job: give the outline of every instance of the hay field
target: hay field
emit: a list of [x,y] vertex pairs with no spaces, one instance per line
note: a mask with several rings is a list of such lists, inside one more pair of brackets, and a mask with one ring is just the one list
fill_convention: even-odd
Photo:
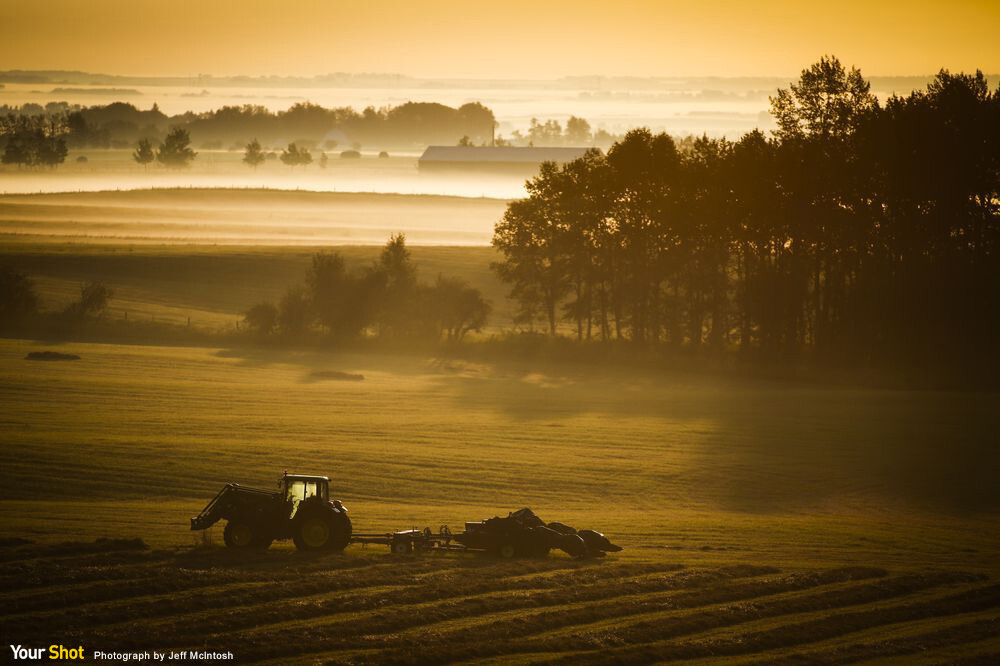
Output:
[[[97,648],[232,650],[243,661],[401,663],[420,661],[650,661],[676,658],[776,662],[911,658],[932,663],[967,657],[987,660],[999,654],[1000,605],[995,437],[1000,399],[990,394],[836,389],[784,384],[590,371],[571,367],[487,366],[408,356],[66,344],[57,349],[81,355],[77,362],[24,361],[35,342],[0,341],[0,527],[4,609],[0,633],[27,642],[44,629]],[[545,518],[604,530],[627,549],[601,562],[581,563],[563,557],[502,563],[465,555],[395,558],[377,547],[352,546],[342,555],[303,557],[286,545],[243,559],[212,547],[195,550],[186,522],[226,480],[270,486],[283,469],[328,473],[360,532],[452,524],[529,505]],[[364,374],[362,383],[322,380],[326,369]],[[153,549],[139,550],[98,538],[143,538]]]
[[[402,354],[0,341],[0,642],[31,645],[82,643],[89,650],[232,650],[239,663],[497,663],[701,661],[743,663],[851,662],[990,663],[1000,658],[1000,446],[1000,397],[994,394],[849,388],[564,364],[480,363]],[[77,296],[80,283],[100,279],[117,290],[107,317],[174,322],[224,332],[255,302],[274,299],[303,276],[311,254],[321,247],[338,250],[354,265],[370,262],[390,231],[408,231],[422,280],[444,273],[464,277],[495,303],[494,327],[507,327],[513,313],[489,267],[494,250],[484,246],[454,247],[493,226],[503,201],[297,192],[172,190],[0,197],[0,262],[32,275],[46,309],[58,309]],[[284,469],[328,474],[359,532],[451,525],[531,506],[544,518],[605,531],[626,550],[596,563],[557,556],[499,563],[473,554],[392,557],[383,547],[350,546],[342,555],[304,556],[285,543],[249,556],[225,552],[219,524],[202,540],[188,530],[188,522],[227,480],[270,488]],[[44,348],[77,354],[77,361],[29,362],[24,355]],[[361,382],[334,381],[332,371],[362,374]],[[258,219],[248,235],[240,224]]]
[[405,233],[422,280],[431,283],[440,274],[461,277],[481,290],[494,307],[493,327],[509,326],[514,313],[503,286],[488,266],[497,257],[489,242],[495,222],[501,218],[506,204],[503,200],[434,196],[239,189],[165,189],[20,195],[0,195],[0,264],[27,273],[35,282],[45,310],[58,310],[78,297],[81,283],[102,280],[116,291],[107,316],[188,325],[214,332],[233,329],[248,308],[264,300],[277,301],[287,288],[302,281],[311,256],[320,249],[340,252],[352,267],[371,263],[392,233]]
[[411,242],[422,245],[488,246],[494,224],[501,218],[507,202],[503,199],[415,194],[388,194],[294,190],[250,189],[175,188],[29,194],[0,194],[0,239],[5,243],[63,240],[76,242],[133,245],[148,243],[165,244],[264,245],[382,244],[393,233],[406,233]]

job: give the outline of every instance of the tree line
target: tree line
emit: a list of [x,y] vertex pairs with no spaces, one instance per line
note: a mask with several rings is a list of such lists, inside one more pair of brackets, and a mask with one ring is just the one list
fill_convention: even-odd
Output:
[[144,139],[154,143],[160,142],[175,128],[183,128],[198,146],[207,149],[241,147],[252,136],[269,145],[284,145],[293,141],[301,147],[332,149],[339,147],[358,149],[362,144],[384,146],[423,146],[435,143],[453,144],[464,135],[479,143],[490,141],[496,121],[491,110],[479,103],[468,103],[456,108],[440,104],[409,102],[395,107],[367,108],[361,111],[348,107],[328,108],[307,102],[296,103],[287,110],[273,111],[258,105],[227,106],[200,113],[189,112],[172,116],[165,114],[154,104],[150,109],[142,110],[129,103],[122,102],[90,107],[54,102],[44,106],[29,103],[20,107],[0,107],[0,148],[26,123],[44,124],[61,137],[69,148],[127,148]]
[[[470,145],[564,146],[608,146],[622,137],[592,127],[586,120],[571,115],[564,127],[558,120],[532,121],[526,130],[514,130],[508,137],[493,133],[497,123],[491,110],[476,102],[454,108],[439,104],[410,102],[396,107],[367,108],[360,112],[348,107],[328,108],[306,102],[296,104],[286,110],[273,112],[259,105],[228,106],[212,111],[167,116],[155,105],[144,111],[124,102],[88,107],[55,101],[45,105],[0,106],[0,149],[10,145],[13,152],[22,144],[37,143],[41,134],[67,149],[127,149],[143,141],[153,146],[165,142],[170,133],[183,128],[189,139],[202,150],[243,149],[250,137],[266,146],[295,145],[300,151],[325,150],[351,154],[363,145],[420,147],[432,144],[451,145],[463,140]],[[12,154],[9,163],[32,164]]]
[[261,338],[274,337],[294,340],[317,334],[335,342],[367,336],[394,339],[419,339],[461,341],[469,331],[480,331],[486,324],[492,308],[478,290],[458,278],[438,276],[433,284],[421,283],[403,235],[393,235],[383,248],[377,260],[370,265],[351,269],[339,253],[321,252],[313,255],[303,283],[290,287],[278,302],[262,302],[247,310],[244,316],[245,325]]
[[591,146],[606,148],[622,138],[603,129],[593,129],[586,119],[571,115],[566,122],[565,127],[556,119],[541,121],[534,117],[530,119],[529,127],[523,131],[515,128],[508,138],[498,134],[495,139],[495,145],[530,146],[544,147],[555,146],[584,147]]
[[64,161],[69,152],[59,124],[52,120],[41,117],[32,117],[20,116],[10,122],[5,130],[3,150],[0,154],[0,163],[34,167],[54,167]]
[[[478,290],[459,278],[440,275],[431,283],[421,282],[403,234],[391,236],[375,262],[351,268],[338,252],[319,252],[313,255],[302,283],[290,286],[277,302],[263,301],[248,309],[243,316],[244,329],[260,340],[271,339],[285,343],[312,341],[341,342],[370,337],[400,341],[462,341],[471,331],[481,331],[490,318],[491,306]],[[115,291],[103,282],[91,281],[80,285],[80,298],[57,311],[43,312],[35,283],[27,274],[0,264],[0,334],[38,331],[49,325],[58,325],[64,334],[72,326],[102,316]]]
[[643,129],[631,131],[604,155],[595,150],[567,165],[546,164],[527,185],[528,197],[510,203],[492,241],[503,257],[493,267],[510,288],[522,326],[542,324],[550,335],[720,351],[732,349],[771,358],[792,359],[805,356],[868,363],[934,364],[956,359],[998,358],[995,341],[1000,314],[1000,88],[991,92],[982,73],[956,75],[942,70],[926,89],[879,102],[858,69],[846,70],[836,57],[826,57],[802,72],[798,81],[769,99],[778,128],[771,137],[757,130],[734,141],[703,137],[680,148],[671,137]]
[[[39,315],[41,301],[34,282],[28,275],[6,266],[0,265],[0,333],[12,332]],[[114,290],[99,280],[81,283],[79,299],[66,305],[59,311],[54,314],[65,323],[74,322],[101,315],[114,295]]]

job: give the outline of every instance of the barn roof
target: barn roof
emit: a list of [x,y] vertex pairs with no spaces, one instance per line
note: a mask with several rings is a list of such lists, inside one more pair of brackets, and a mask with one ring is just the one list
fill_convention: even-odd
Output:
[[420,158],[420,162],[450,162],[528,164],[539,164],[544,161],[569,162],[583,156],[589,148],[583,147],[523,147],[501,146],[428,146]]

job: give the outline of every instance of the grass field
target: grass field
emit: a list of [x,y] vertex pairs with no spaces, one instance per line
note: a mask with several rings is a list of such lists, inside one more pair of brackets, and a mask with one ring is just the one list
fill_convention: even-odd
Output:
[[44,309],[57,310],[78,298],[80,285],[91,280],[103,281],[116,291],[107,316],[187,325],[213,332],[233,329],[246,310],[260,301],[277,301],[288,287],[302,282],[312,254],[322,249],[340,252],[353,267],[371,263],[392,233],[406,232],[421,281],[432,283],[439,274],[461,277],[481,290],[494,307],[493,328],[510,326],[513,314],[505,289],[488,266],[497,256],[488,245],[494,223],[503,215],[505,201],[454,197],[263,190],[175,189],[27,195],[0,195],[0,264],[26,273],[35,281]]
[[[993,393],[875,389],[705,375],[659,363],[653,369],[515,361],[478,362],[375,349],[331,351],[103,344],[4,339],[0,352],[0,642],[29,645],[82,644],[89,650],[232,650],[239,663],[641,663],[678,660],[742,663],[995,663],[1000,657],[1000,395]],[[342,246],[336,225],[388,234],[396,213],[419,233],[439,215],[455,215],[441,240],[470,225],[493,225],[502,201],[294,192],[173,190],[0,198],[0,262],[31,275],[50,311],[72,301],[85,280],[103,280],[116,290],[108,318],[152,319],[225,332],[256,302],[275,299],[303,276],[311,254],[321,247],[340,251],[355,266],[374,260],[384,237]],[[467,553],[392,557],[383,547],[351,545],[342,555],[306,556],[284,543],[248,557],[221,549],[221,524],[202,538],[187,523],[227,480],[270,488],[283,470],[328,474],[359,532],[460,524],[529,506],[544,518],[603,531],[626,549],[599,562],[565,558],[500,562]],[[493,327],[509,327],[511,307],[489,266],[493,249],[419,243],[411,249],[423,281],[456,274],[481,289],[494,305]],[[81,360],[38,362],[24,357],[43,348],[78,354]],[[238,237],[239,220],[276,214],[248,236]],[[364,381],[335,381],[329,371],[362,374]]]
[[[77,362],[24,361],[36,342],[0,341],[0,502],[3,539],[24,538],[36,543],[0,548],[4,609],[0,633],[20,643],[53,635],[97,648],[232,650],[243,661],[304,662],[587,661],[697,659],[846,661],[919,657],[928,663],[1000,654],[999,521],[997,517],[997,395],[844,389],[591,371],[572,367],[489,366],[409,356],[68,344],[57,347],[82,356]],[[585,563],[561,557],[505,563],[464,555],[395,558],[377,547],[352,546],[342,555],[306,558],[284,544],[247,560],[212,547],[196,549],[186,521],[229,479],[269,487],[283,469],[329,473],[359,532],[462,523],[529,505],[545,518],[603,530],[627,549],[601,562]],[[121,544],[92,542],[99,537],[144,539],[152,550],[120,550]],[[362,373],[363,382],[323,381],[324,369]]]
[[412,242],[423,245],[484,246],[490,243],[493,226],[502,216],[507,201],[500,199],[448,196],[306,191],[301,190],[176,188],[40,194],[0,194],[0,239],[4,244],[53,240],[121,245],[164,244],[266,245],[381,244],[393,233],[406,233]]
[[[106,316],[113,319],[150,320],[191,325],[211,331],[232,329],[250,306],[263,301],[277,302],[289,286],[302,283],[313,254],[320,250],[335,251],[344,256],[350,266],[363,266],[376,260],[380,251],[379,245],[295,247],[184,245],[152,245],[80,244],[61,239],[44,242],[0,242],[0,263],[29,275],[35,283],[44,309],[56,310],[79,298],[80,284],[94,280],[105,282],[116,291]],[[497,256],[491,247],[457,247],[415,246],[410,249],[421,281],[431,284],[439,274],[461,277],[478,288],[494,306],[493,326],[510,326],[514,309],[506,298],[507,290],[488,266]]]

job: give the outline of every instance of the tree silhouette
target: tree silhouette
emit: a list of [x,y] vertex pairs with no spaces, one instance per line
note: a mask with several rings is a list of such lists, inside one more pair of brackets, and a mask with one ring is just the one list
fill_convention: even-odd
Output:
[[377,280],[380,288],[379,307],[375,317],[380,335],[404,335],[413,333],[420,319],[418,311],[418,290],[416,268],[412,261],[410,252],[405,243],[405,237],[402,233],[393,235],[383,248],[378,260],[372,269],[373,279]]
[[244,156],[242,160],[244,163],[256,170],[257,167],[266,160],[264,153],[258,140],[255,137],[251,142],[246,145]]
[[64,309],[64,314],[77,318],[96,316],[100,315],[106,308],[109,302],[114,296],[114,290],[100,281],[91,281],[80,285],[80,297],[78,301],[70,304]]
[[271,303],[263,302],[250,308],[244,315],[244,321],[247,326],[259,336],[264,337],[271,335],[277,329],[279,320],[279,312],[277,307]]
[[571,115],[566,124],[565,135],[566,142],[571,145],[578,146],[586,145],[590,143],[592,139],[591,126],[585,119],[572,116]]
[[[716,354],[732,349],[786,363],[806,359],[834,363],[930,365],[984,374],[1000,368],[1000,352],[992,341],[1000,319],[1000,88],[991,91],[983,75],[940,73],[925,89],[879,104],[858,69],[846,70],[836,58],[824,57],[771,99],[778,128],[771,138],[756,130],[734,141],[704,137],[677,144],[668,136],[634,129],[603,155],[596,152],[561,166],[546,163],[528,184],[528,198],[511,202],[494,231],[493,243],[503,258],[493,266],[517,303],[519,322],[545,321],[550,335],[559,333],[559,320],[575,322],[575,337],[704,349]],[[545,125],[534,122],[535,136],[546,135]]]
[[197,153],[190,148],[190,139],[188,130],[178,127],[170,131],[164,141],[160,146],[156,156],[158,162],[172,168],[180,168],[188,166],[190,161],[194,159]]
[[54,167],[64,161],[68,152],[64,136],[64,127],[56,119],[47,119],[43,116],[30,117],[19,116],[8,118],[8,126],[3,133],[6,134],[6,143],[0,162],[7,164],[16,164],[20,166],[45,166]]
[[312,318],[309,300],[305,290],[301,287],[297,286],[288,289],[282,297],[278,306],[278,327],[282,334],[293,337],[301,336],[309,328]]
[[370,271],[359,274],[348,271],[342,256],[337,253],[319,253],[313,256],[311,264],[306,274],[305,287],[309,302],[317,320],[332,337],[339,339],[355,337],[372,323],[377,306],[378,280],[373,278]]
[[12,323],[36,312],[38,307],[39,299],[33,281],[26,275],[8,267],[0,267],[0,323]]
[[439,331],[439,335],[444,334],[448,341],[461,341],[469,331],[480,331],[487,321],[492,308],[478,290],[469,286],[464,280],[439,276],[436,283],[428,292],[428,303],[434,314]]
[[301,149],[294,143],[290,143],[287,149],[283,151],[280,157],[281,161],[288,166],[307,165],[312,162],[312,157],[309,151],[305,149]]
[[148,139],[144,138],[139,140],[136,150],[133,153],[133,159],[144,167],[144,169],[148,167],[148,164],[152,162],[156,157],[153,150],[151,143]]

